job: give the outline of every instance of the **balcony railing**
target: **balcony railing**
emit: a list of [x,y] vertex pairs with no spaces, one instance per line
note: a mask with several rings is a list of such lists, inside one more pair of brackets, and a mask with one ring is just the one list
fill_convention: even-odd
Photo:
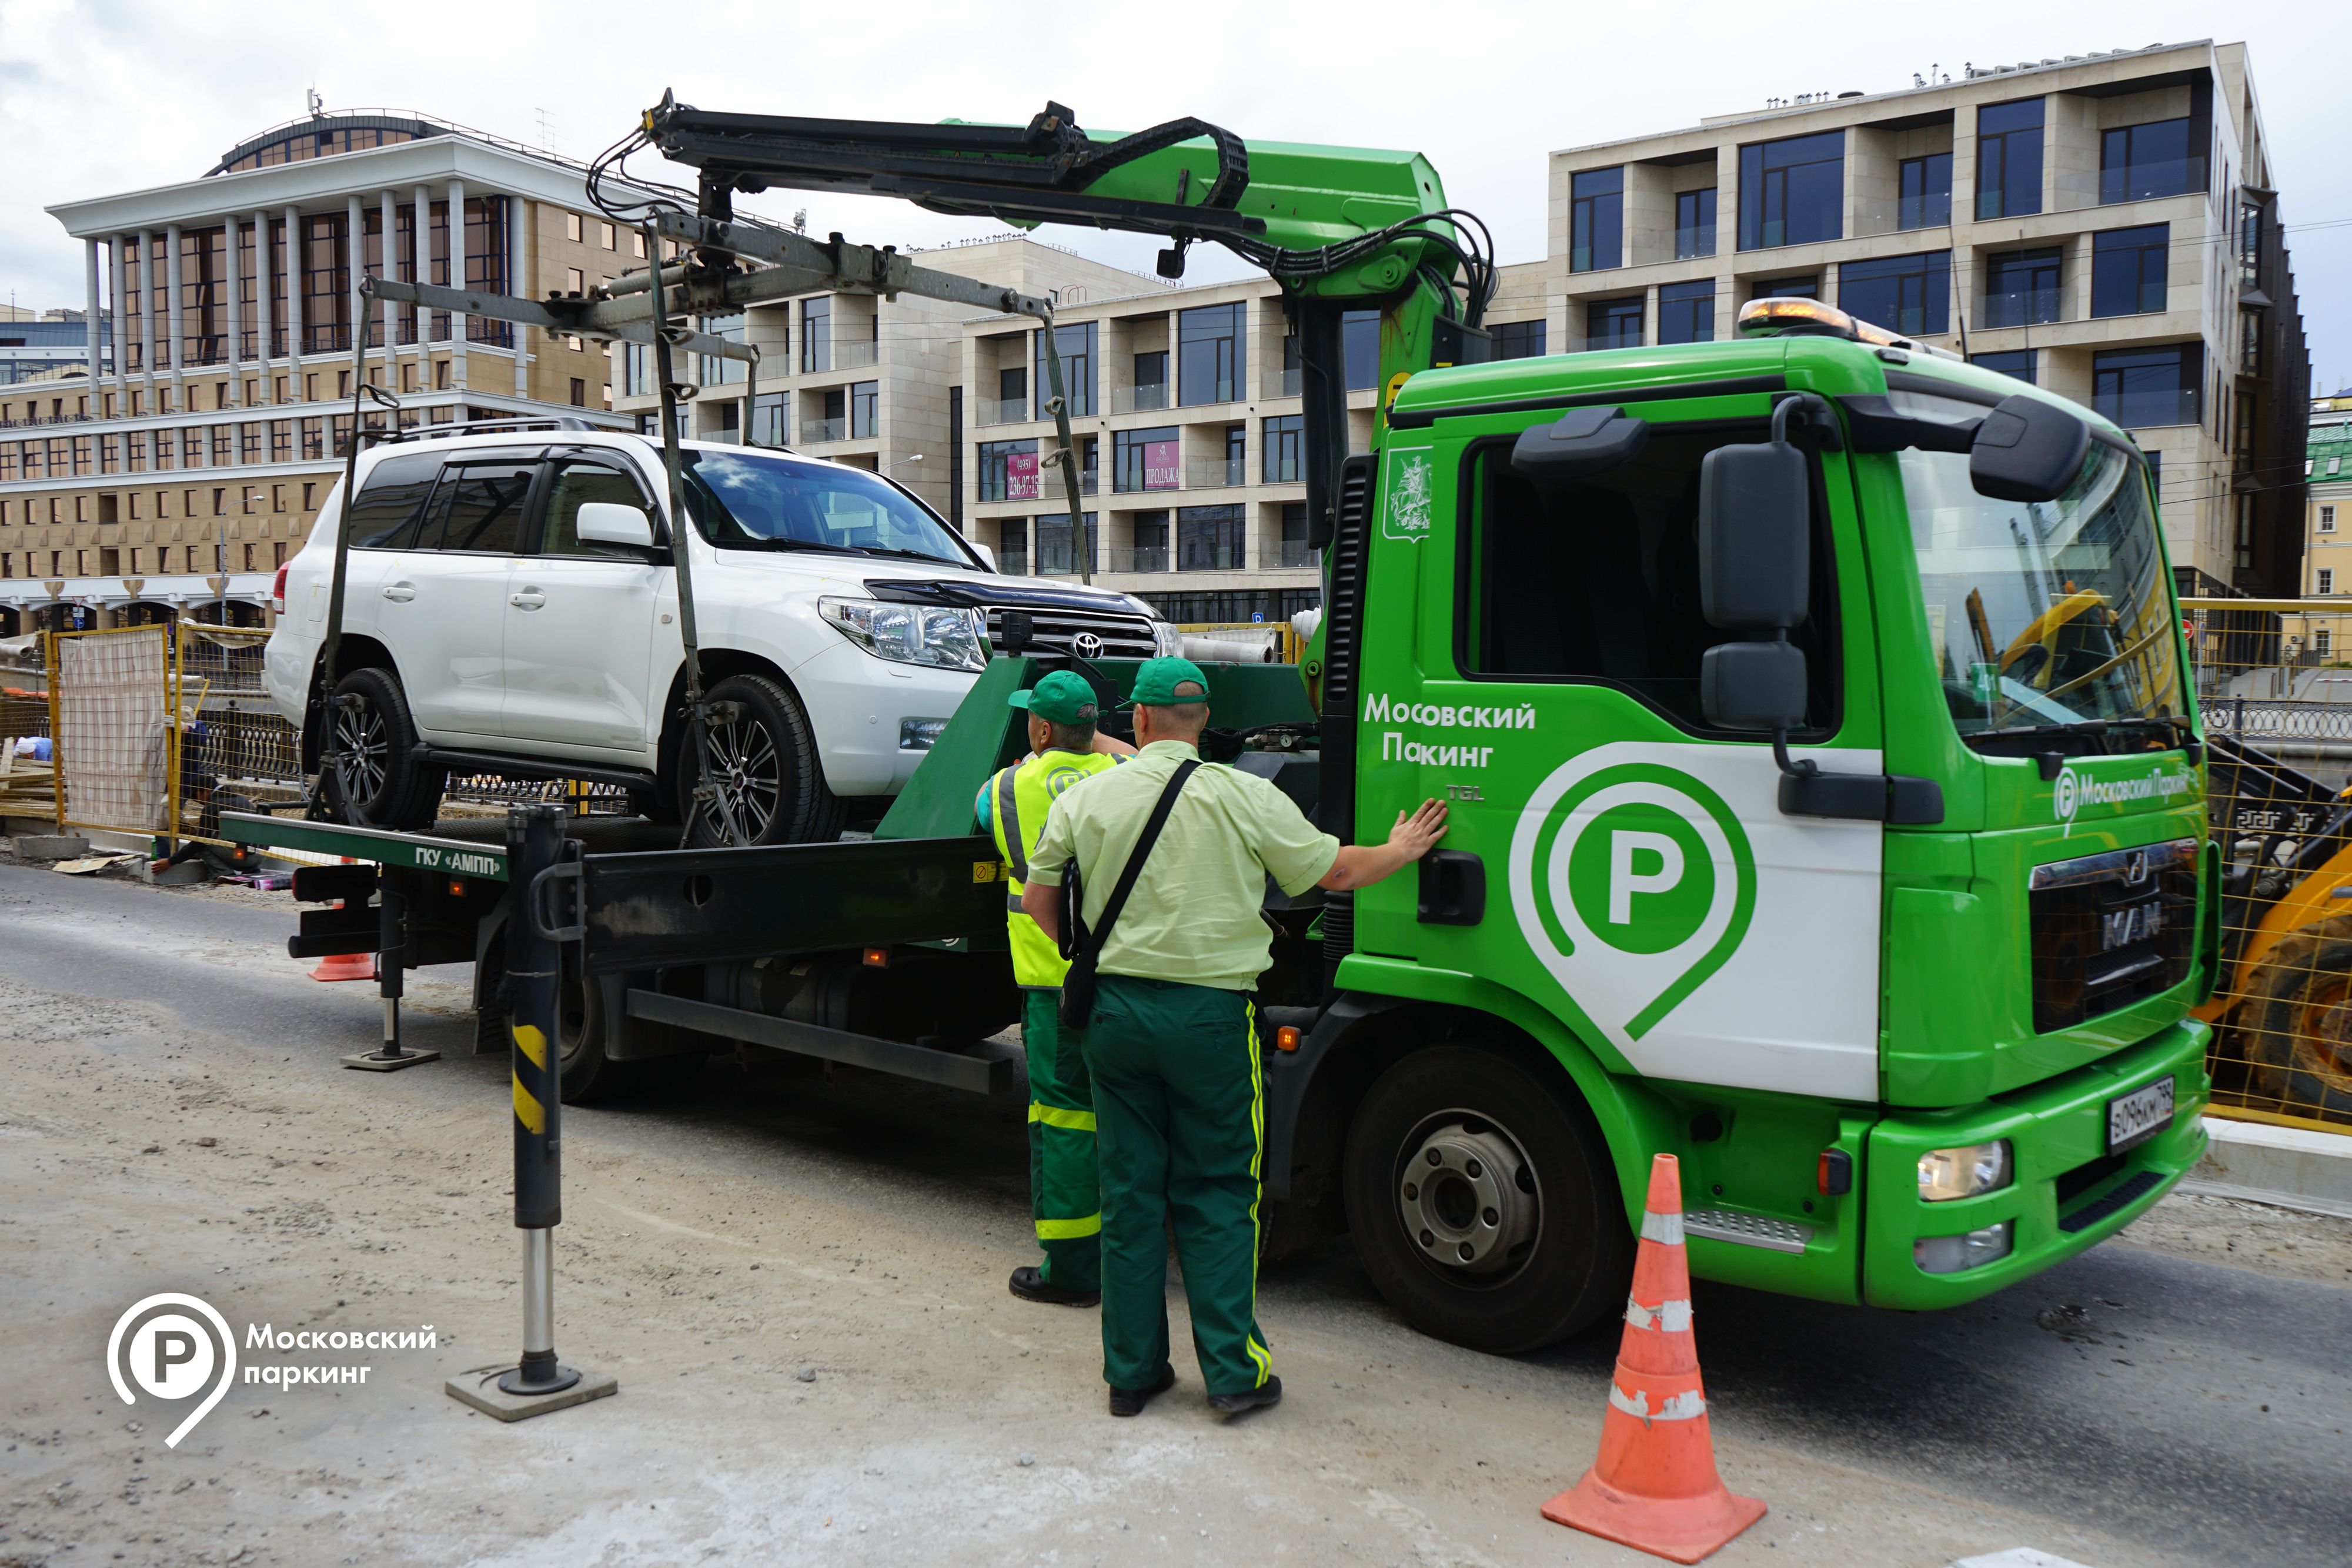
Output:
[[1292,484],[1303,482],[1303,462],[1297,456],[1270,458],[1263,466],[1263,481],[1269,485]]
[[1119,413],[1166,409],[1169,405],[1169,388],[1166,382],[1152,382],[1124,386],[1115,386],[1110,389],[1110,413]]
[[1107,552],[1108,559],[1108,570],[1115,572],[1155,573],[1167,571],[1170,567],[1168,548],[1164,545],[1111,549]]
[[982,397],[977,400],[977,424],[985,426],[1028,422],[1032,417],[1028,398],[1024,396],[1006,399]]
[[1301,392],[1301,372],[1298,367],[1270,371],[1263,378],[1262,395],[1269,399],[1300,396]]
[[1284,539],[1270,545],[1268,553],[1274,558],[1263,564],[1288,569],[1315,567],[1317,563],[1313,548],[1302,539]]
[[1242,456],[1221,459],[1195,460],[1185,465],[1184,487],[1188,489],[1207,489],[1236,487],[1246,484],[1246,462]]
[[2102,168],[2099,177],[2098,204],[2104,205],[2201,193],[2206,187],[2206,161],[2200,156],[2180,159],[2147,161]]
[[1855,203],[1853,232],[1856,237],[1912,231],[1948,225],[1951,222],[1952,202],[1949,191],[1904,196],[1871,198]]
[[799,422],[799,440],[801,444],[817,444],[839,442],[846,439],[847,424],[845,418],[825,419],[803,419]]
[[1986,293],[1978,302],[1973,327],[1980,330],[2055,323],[2064,320],[2064,287],[2053,287]]
[[878,342],[852,342],[835,343],[833,347],[831,370],[843,371],[872,366],[878,362]]
[[2095,392],[2093,405],[2095,412],[2116,424],[2128,428],[2200,423],[2200,394],[2195,389],[2129,389],[2120,392]]
[[1173,569],[1179,572],[1247,570],[1246,547],[1239,542],[1231,545],[1180,542]]
[[1674,259],[1689,259],[1714,256],[1717,251],[1717,226],[1714,224],[1704,224],[1676,228],[1674,244]]

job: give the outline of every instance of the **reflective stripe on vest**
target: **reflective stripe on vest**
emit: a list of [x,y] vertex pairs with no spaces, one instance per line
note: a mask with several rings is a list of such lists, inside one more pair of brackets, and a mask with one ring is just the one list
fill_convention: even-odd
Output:
[[1007,926],[1017,984],[1026,988],[1059,988],[1068,966],[1056,946],[1022,907],[1030,855],[1043,831],[1053,799],[1076,779],[1114,767],[1123,758],[1107,754],[1048,751],[999,771],[988,784],[993,799],[992,831],[1000,854],[1013,873],[1006,887]]

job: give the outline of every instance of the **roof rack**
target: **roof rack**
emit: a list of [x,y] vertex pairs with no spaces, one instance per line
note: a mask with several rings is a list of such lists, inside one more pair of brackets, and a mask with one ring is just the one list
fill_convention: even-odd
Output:
[[572,415],[524,416],[415,426],[409,428],[382,431],[371,429],[364,433],[372,444],[385,444],[475,434],[518,433],[528,430],[581,431],[616,434],[630,434],[626,430]]

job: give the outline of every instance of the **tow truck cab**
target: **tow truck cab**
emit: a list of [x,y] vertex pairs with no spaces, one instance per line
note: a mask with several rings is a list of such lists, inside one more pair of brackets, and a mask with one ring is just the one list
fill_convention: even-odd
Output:
[[[1977,1298],[2097,1242],[2153,1204],[2201,1153],[2206,1028],[2188,1016],[2213,984],[2218,945],[2200,743],[2152,488],[2131,438],[2084,408],[1947,357],[1828,335],[1770,336],[1428,371],[1402,385],[1381,448],[1343,476],[1319,664],[1326,806],[1352,791],[1356,841],[1378,841],[1400,810],[1433,795],[1453,808],[1443,850],[1420,870],[1327,906],[1317,930],[1336,967],[1317,1006],[1265,1012],[1297,1030],[1269,1058],[1270,1185],[1303,1210],[1339,1199],[1376,1278],[1428,1328],[1507,1349],[1537,1321],[1503,1306],[1591,1184],[1634,1218],[1653,1153],[1680,1155],[1695,1272],[1802,1296],[1923,1309]],[[1444,1081],[1399,1089],[1414,1053],[1454,1047],[1496,1053],[1548,1084],[1557,1104],[1451,1103]],[[2053,495],[2009,500],[1987,443],[2032,445],[2068,422],[2087,427]],[[1538,1150],[1558,1121],[1606,1148],[1605,1172]],[[1795,487],[1779,522],[1759,485]],[[1793,528],[1795,563],[1758,543]]]

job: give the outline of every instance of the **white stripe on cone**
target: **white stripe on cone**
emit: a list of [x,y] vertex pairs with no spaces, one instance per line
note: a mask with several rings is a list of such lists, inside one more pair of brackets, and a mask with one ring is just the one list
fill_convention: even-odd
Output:
[[1692,1325],[1692,1305],[1688,1300],[1667,1300],[1654,1308],[1646,1307],[1630,1296],[1624,1320],[1630,1326],[1640,1329],[1657,1328],[1665,1333],[1689,1333]]
[[1660,1214],[1644,1210],[1640,1234],[1643,1239],[1664,1245],[1680,1246],[1684,1244],[1684,1223],[1682,1213]]
[[1608,1402],[1616,1408],[1643,1420],[1680,1421],[1703,1416],[1707,1411],[1703,1395],[1694,1390],[1668,1396],[1657,1410],[1648,1409],[1646,1390],[1628,1396],[1612,1380]]

